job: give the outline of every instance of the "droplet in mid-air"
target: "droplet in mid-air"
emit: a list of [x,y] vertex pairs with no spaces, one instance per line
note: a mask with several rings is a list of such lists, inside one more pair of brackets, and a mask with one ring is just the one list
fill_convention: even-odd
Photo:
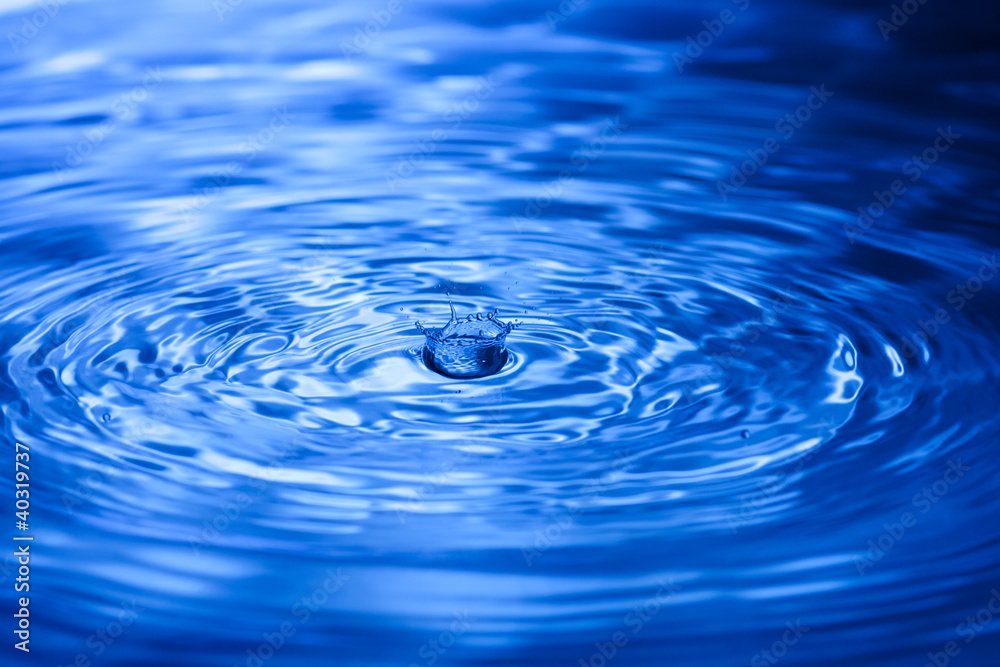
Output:
[[741,434],[742,438],[746,439],[750,438],[751,434],[749,430],[743,430]]
[[506,337],[517,324],[501,322],[496,311],[486,315],[479,313],[459,320],[451,304],[451,320],[441,328],[425,328],[418,321],[417,326],[425,336],[425,345],[422,353],[423,361],[428,368],[444,376],[456,378],[475,378],[489,376],[502,369],[508,358],[505,342]]

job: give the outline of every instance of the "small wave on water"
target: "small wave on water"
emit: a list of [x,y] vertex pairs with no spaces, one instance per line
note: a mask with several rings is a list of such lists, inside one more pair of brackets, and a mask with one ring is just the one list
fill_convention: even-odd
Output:
[[[999,458],[1000,278],[997,8],[987,4],[902,3],[860,2],[580,2],[268,3],[1,2],[0,100],[0,429],[9,458],[0,496],[15,535],[16,443],[30,448],[31,654],[26,660],[55,665],[539,665],[715,665],[996,666],[1000,648]],[[12,640],[18,560],[10,548],[0,560],[7,652],[24,663]]]

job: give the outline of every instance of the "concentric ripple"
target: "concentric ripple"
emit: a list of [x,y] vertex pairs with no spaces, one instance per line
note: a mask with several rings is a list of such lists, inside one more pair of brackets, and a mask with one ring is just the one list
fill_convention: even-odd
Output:
[[[276,450],[267,440],[296,438],[321,459],[297,471],[306,476],[325,470],[333,493],[362,487],[369,510],[390,512],[417,488],[398,477],[413,473],[414,457],[474,453],[463,461],[468,474],[452,491],[467,498],[454,511],[522,512],[526,503],[573,497],[580,481],[614,468],[616,505],[647,504],[651,499],[700,501],[710,513],[677,512],[669,521],[720,531],[741,507],[741,496],[802,459],[823,456],[824,445],[853,417],[866,383],[888,414],[868,416],[874,421],[901,414],[936,383],[898,348],[912,296],[884,281],[820,284],[810,270],[788,271],[791,256],[813,255],[814,264],[836,271],[837,259],[806,243],[774,251],[767,263],[734,251],[715,265],[697,256],[716,252],[709,237],[678,237],[675,248],[616,241],[613,225],[577,221],[573,230],[606,235],[599,246],[532,232],[506,239],[507,254],[455,263],[431,239],[411,261],[387,232],[378,247],[320,251],[315,262],[304,265],[316,232],[309,230],[245,241],[226,235],[225,256],[159,247],[159,263],[135,268],[95,264],[90,284],[78,264],[47,274],[48,291],[11,308],[15,319],[36,322],[9,349],[12,377],[26,395],[37,397],[31,411],[59,437],[92,453],[98,463],[125,460],[171,487],[179,478],[161,473],[194,467],[214,487],[219,466],[231,474],[266,465]],[[519,309],[524,324],[510,344],[511,358],[499,375],[473,382],[439,376],[423,367],[418,319],[439,314],[450,293],[460,310]],[[480,494],[497,483],[496,465],[520,493]],[[878,311],[863,317],[861,289],[883,297]],[[189,470],[176,493],[190,489]],[[792,506],[770,520],[786,521]]]
[[[726,219],[719,212],[686,230],[665,214],[636,240],[624,225],[576,219],[561,232],[549,225],[513,233],[500,221],[480,225],[477,241],[503,253],[470,255],[454,248],[459,229],[440,224],[417,248],[407,242],[408,226],[384,227],[378,244],[330,244],[341,232],[336,226],[263,229],[249,238],[219,228],[216,248],[147,242],[141,229],[112,240],[93,227],[79,230],[85,245],[123,247],[89,261],[50,267],[36,279],[45,289],[4,288],[10,346],[5,356],[12,389],[28,409],[16,422],[21,438],[49,444],[45,455],[66,472],[55,488],[74,488],[74,480],[96,474],[97,490],[86,495],[84,518],[109,513],[135,517],[101,530],[237,556],[265,535],[276,550],[306,539],[339,558],[361,558],[372,549],[404,549],[406,543],[462,561],[474,550],[512,551],[528,572],[574,560],[578,551],[658,542],[676,548],[702,534],[707,541],[816,521],[818,508],[846,519],[866,506],[858,496],[838,506],[820,495],[831,475],[850,475],[859,488],[884,489],[886,476],[911,474],[915,466],[943,468],[960,438],[997,424],[994,412],[969,413],[970,397],[992,389],[997,368],[987,352],[998,341],[969,326],[945,327],[915,354],[911,349],[920,293],[884,277],[856,277],[843,252],[801,226],[794,243],[768,242],[759,227],[731,236],[725,250],[707,228]],[[523,324],[508,342],[510,357],[499,374],[471,380],[443,377],[424,366],[418,320],[432,321],[451,301],[464,312],[517,311]],[[222,531],[212,529],[222,501],[252,492],[254,483],[266,484],[265,495]],[[784,224],[801,224],[802,213],[786,210]],[[945,414],[964,402],[961,420],[943,420]],[[957,272],[942,259],[934,272]],[[931,404],[935,417],[914,421]],[[827,587],[845,587],[850,571]],[[564,531],[561,516],[575,517]]]

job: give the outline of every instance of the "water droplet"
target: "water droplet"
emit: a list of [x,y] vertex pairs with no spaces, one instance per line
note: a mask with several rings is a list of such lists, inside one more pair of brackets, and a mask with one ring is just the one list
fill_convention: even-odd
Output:
[[750,438],[751,434],[749,430],[743,430],[741,434],[742,438],[746,439]]
[[105,424],[106,423],[110,422],[111,418],[110,414],[105,412],[102,416],[102,420]]
[[512,323],[505,323],[489,314],[484,318],[481,312],[458,319],[454,304],[450,303],[451,318],[443,327],[437,328],[426,327],[421,329],[426,339],[422,354],[425,365],[431,370],[448,377],[464,378],[483,377],[496,373],[504,366],[508,357],[505,345],[505,338],[516,325]]

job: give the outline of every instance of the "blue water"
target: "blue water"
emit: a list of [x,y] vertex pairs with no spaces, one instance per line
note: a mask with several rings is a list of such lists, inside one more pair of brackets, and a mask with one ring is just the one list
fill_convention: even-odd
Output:
[[[927,1],[894,23],[890,1],[680,0],[316,2],[0,0],[0,411],[3,534],[32,536],[30,655],[14,649],[17,563],[10,537],[1,564],[3,664],[166,666],[467,666],[1000,665],[1000,421],[999,406],[1000,66],[997,4]],[[460,314],[493,312],[523,323],[507,337],[508,363],[489,378],[450,379],[424,367],[418,322],[442,326],[452,301]],[[30,448],[30,530],[15,529],[15,441]]]

